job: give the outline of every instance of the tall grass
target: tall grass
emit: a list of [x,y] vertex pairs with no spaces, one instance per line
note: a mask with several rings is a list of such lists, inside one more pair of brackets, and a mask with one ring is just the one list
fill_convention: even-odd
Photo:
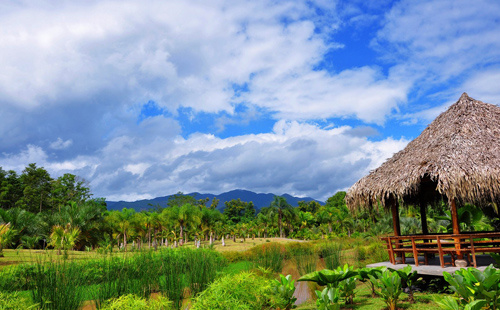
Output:
[[38,303],[41,309],[62,310],[76,310],[80,308],[84,300],[84,291],[82,287],[86,281],[80,274],[81,269],[77,264],[64,261],[58,262],[37,263],[33,280],[34,289],[31,291],[32,299],[35,303]]
[[159,280],[159,288],[160,292],[168,297],[169,300],[171,300],[175,309],[181,309],[183,300],[185,297],[185,287],[187,286],[187,282],[185,274],[186,272],[186,263],[177,257],[173,255],[164,255],[162,261],[163,265],[161,269]]
[[[107,300],[129,294],[148,299],[152,293],[161,292],[174,302],[176,308],[180,308],[183,298],[187,297],[186,293],[190,291],[193,296],[204,290],[209,284],[215,280],[227,261],[221,254],[213,250],[203,249],[167,249],[160,251],[144,251],[119,257],[106,256],[96,260],[80,261],[56,261],[49,258],[32,265],[17,266],[0,270],[0,291],[29,289],[34,302],[39,304],[41,309],[63,309],[70,310],[80,308],[84,300],[93,300],[97,309],[101,309]],[[26,266],[29,274],[20,272]],[[22,275],[29,275],[26,280],[22,280]]]
[[323,258],[326,268],[331,270],[335,269],[342,264],[342,245],[338,243],[329,241],[322,243],[319,247],[319,255]]
[[295,264],[300,275],[304,275],[311,272],[316,271],[317,262],[318,260],[318,256],[314,248],[311,244],[307,243],[293,243],[287,246],[287,251],[290,258]]
[[267,268],[275,272],[282,272],[285,256],[286,258],[286,251],[285,247],[281,244],[272,242],[272,243],[263,244],[263,245],[252,248],[252,258],[255,265],[262,267]]
[[191,250],[187,249],[180,252],[185,255],[184,256],[186,264],[186,273],[191,293],[193,297],[203,290],[205,290],[208,285],[215,280],[217,274],[226,264],[225,260],[223,257],[212,250]]

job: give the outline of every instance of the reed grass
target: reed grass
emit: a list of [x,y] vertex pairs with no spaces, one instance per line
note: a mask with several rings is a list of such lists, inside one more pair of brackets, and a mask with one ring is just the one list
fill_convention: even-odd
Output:
[[272,242],[253,248],[252,251],[252,257],[255,265],[258,266],[269,269],[274,272],[281,272],[283,268],[285,257],[286,259],[286,250],[283,245],[276,243]]
[[102,256],[96,259],[84,261],[51,260],[50,256],[33,264],[26,264],[0,269],[0,292],[30,290],[33,302],[39,304],[40,309],[79,309],[85,300],[93,300],[96,308],[100,309],[105,305],[107,300],[125,295],[132,294],[141,298],[148,299],[153,293],[162,292],[174,303],[178,310],[189,291],[193,296],[204,290],[212,282],[218,277],[219,273],[228,262],[219,252],[208,249],[166,249],[159,251],[143,251],[123,256]]
[[31,292],[33,301],[39,305],[40,309],[61,310],[77,310],[82,306],[84,299],[84,291],[82,287],[86,281],[80,274],[81,269],[76,263],[58,262],[37,263],[33,280],[34,289]]
[[340,266],[341,266],[342,262],[342,245],[338,243],[330,241],[327,241],[319,245],[319,255],[323,258],[326,268],[331,270],[335,269]]

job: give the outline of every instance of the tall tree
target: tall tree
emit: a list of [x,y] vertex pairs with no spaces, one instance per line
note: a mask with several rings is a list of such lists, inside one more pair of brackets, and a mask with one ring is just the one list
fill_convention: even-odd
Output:
[[22,197],[18,202],[22,208],[32,212],[42,212],[42,210],[47,210],[51,208],[50,201],[50,196],[52,188],[52,179],[47,171],[42,167],[37,167],[35,163],[32,163],[24,169],[20,179],[23,189],[23,193]]
[[286,201],[286,198],[279,196],[274,196],[274,198],[270,205],[271,207],[276,209],[278,213],[278,222],[279,234],[282,239],[284,237],[282,221],[283,219],[283,213],[285,212],[289,212],[287,211],[293,207]]
[[67,173],[55,180],[52,184],[52,198],[53,206],[58,209],[62,206],[66,205],[71,201],[80,204],[86,201],[91,197],[91,193],[86,181],[72,174]]
[[252,202],[245,202],[238,198],[239,199],[234,199],[230,201],[226,201],[224,210],[223,215],[229,220],[236,224],[241,221],[248,222],[255,218],[255,208]]

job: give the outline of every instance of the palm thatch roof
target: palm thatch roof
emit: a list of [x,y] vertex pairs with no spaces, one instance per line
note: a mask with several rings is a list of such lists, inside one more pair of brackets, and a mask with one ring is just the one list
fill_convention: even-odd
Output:
[[409,143],[406,147],[369,174],[358,181],[347,192],[346,201],[350,208],[369,207],[379,201],[386,205],[386,201],[392,197],[405,202],[420,199],[429,189],[436,194],[463,202],[468,202],[477,204],[494,203],[500,202],[500,107],[472,99],[464,92],[459,100],[436,118],[418,137]]

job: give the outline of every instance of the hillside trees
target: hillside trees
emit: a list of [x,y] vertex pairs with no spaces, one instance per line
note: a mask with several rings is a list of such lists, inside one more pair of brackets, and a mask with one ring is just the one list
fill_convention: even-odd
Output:
[[67,173],[54,180],[43,167],[39,167],[34,163],[30,163],[23,171],[21,175],[12,170],[7,172],[0,167],[0,208],[9,209],[17,207],[33,213],[39,213],[59,208],[71,202],[75,202],[81,204],[90,199],[92,195],[86,181],[72,174]]
[[223,214],[226,218],[234,224],[236,224],[242,221],[247,222],[254,220],[255,215],[256,211],[253,202],[245,202],[238,198],[239,199],[234,199],[230,201],[225,202],[225,208]]

